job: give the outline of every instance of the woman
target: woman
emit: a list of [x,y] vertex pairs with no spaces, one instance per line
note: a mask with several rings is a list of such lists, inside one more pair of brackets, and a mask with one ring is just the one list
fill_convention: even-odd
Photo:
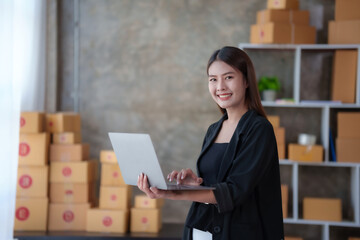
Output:
[[139,175],[138,187],[151,198],[164,198],[176,200],[189,200],[193,202],[185,224],[183,239],[219,239],[223,240],[232,239],[250,240],[283,239],[283,225],[280,176],[276,141],[272,127],[267,119],[259,97],[253,64],[245,52],[235,47],[225,47],[214,52],[210,58],[207,67],[209,92],[223,114],[220,120],[209,127],[204,140],[202,150],[197,162],[198,175],[187,169],[172,172],[168,176],[169,181],[176,181],[180,184],[213,186],[216,190],[178,191],[165,191],[153,187],[149,188],[147,176],[143,174]]

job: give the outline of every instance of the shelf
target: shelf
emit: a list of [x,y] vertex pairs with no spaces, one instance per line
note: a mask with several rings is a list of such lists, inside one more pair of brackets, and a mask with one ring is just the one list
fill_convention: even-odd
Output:
[[355,223],[356,222],[346,221],[339,222],[331,221],[312,220],[296,219],[290,218],[286,218],[285,220],[284,218],[284,223],[292,224],[296,224],[313,225],[327,225],[332,226],[351,227],[360,227],[360,225]]
[[285,104],[273,102],[266,101],[262,101],[262,105],[265,107],[277,107],[300,108],[323,108],[327,107],[332,108],[339,108],[337,109],[346,108],[359,108],[360,110],[360,104],[348,104],[328,103],[285,103]]
[[294,165],[294,164],[302,166],[313,166],[330,167],[359,167],[360,165],[360,163],[354,163],[336,162],[307,162],[295,161],[286,159],[283,159],[279,160],[280,165]]
[[237,46],[242,49],[254,49],[275,50],[294,50],[298,48],[300,49],[309,50],[327,50],[348,49],[359,49],[360,45],[358,44],[255,44],[245,43],[241,43]]

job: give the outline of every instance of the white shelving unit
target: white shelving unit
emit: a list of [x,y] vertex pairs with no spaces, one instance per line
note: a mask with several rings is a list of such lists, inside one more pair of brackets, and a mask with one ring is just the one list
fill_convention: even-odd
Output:
[[[337,44],[333,45],[325,44],[311,44],[307,45],[285,44],[258,44],[240,43],[239,48],[245,50],[261,50],[294,51],[294,62],[293,93],[294,103],[283,104],[279,104],[272,102],[262,102],[264,107],[279,108],[294,108],[317,109],[321,112],[321,142],[324,148],[324,162],[320,163],[310,163],[294,161],[287,159],[280,160],[280,165],[291,167],[292,175],[291,181],[292,189],[292,217],[284,219],[284,223],[289,224],[312,225],[321,227],[322,235],[321,240],[330,240],[330,227],[345,227],[360,228],[360,164],[352,163],[330,162],[329,138],[330,118],[331,111],[354,109],[354,111],[360,111],[360,45],[349,45]],[[301,68],[301,56],[304,51],[334,51],[342,49],[352,49],[358,51],[356,90],[356,102],[353,104],[346,104],[327,102],[325,101],[303,102],[300,98]],[[353,221],[332,222],[324,221],[305,220],[299,217],[299,172],[300,167],[312,167],[337,168],[350,168],[351,176],[350,189],[351,187],[351,206],[354,212],[354,217]]]

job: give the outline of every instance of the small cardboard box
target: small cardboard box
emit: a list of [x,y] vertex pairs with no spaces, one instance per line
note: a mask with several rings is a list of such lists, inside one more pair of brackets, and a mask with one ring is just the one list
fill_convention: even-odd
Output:
[[322,162],[323,160],[323,147],[320,145],[315,145],[307,146],[296,144],[289,144],[288,147],[288,151],[289,159],[292,160],[296,161],[315,162]]
[[309,25],[309,11],[301,10],[289,10],[269,9],[265,9],[267,10],[258,11],[257,14],[257,19],[256,23],[258,24],[262,24],[272,22],[278,22],[287,23],[298,24]]
[[81,143],[82,139],[81,132],[65,132],[63,133],[54,133],[52,137],[53,143],[56,144],[74,144]]
[[48,148],[50,140],[50,137],[48,133],[29,133],[27,134],[20,134],[19,151],[19,163],[18,161],[19,166],[42,166],[47,165],[48,161]]
[[96,177],[97,161],[91,160],[92,161],[70,162],[52,162],[50,166],[50,182],[53,183],[91,183],[95,181]]
[[106,186],[126,186],[126,184],[124,181],[119,167],[118,164],[113,164],[103,163],[101,166],[101,185]]
[[80,132],[81,130],[81,119],[79,114],[70,112],[62,112],[64,113],[47,114],[46,117],[46,128],[47,132],[55,133],[68,132]]
[[289,194],[288,185],[284,184],[281,184],[281,188],[282,200],[283,204],[285,202],[287,203],[289,198]]
[[139,195],[135,196],[135,202],[134,207],[137,208],[160,208],[162,207],[164,203],[164,199],[152,199],[148,197],[145,195]]
[[38,133],[43,132],[45,128],[44,129],[45,121],[45,117],[44,113],[38,112],[21,112],[20,121],[20,133]]
[[285,143],[283,144],[277,144],[278,156],[279,159],[286,159],[285,152],[286,147]]
[[299,237],[295,237],[285,236],[285,238],[283,239],[288,240],[303,240],[303,238]]
[[349,162],[360,163],[360,157],[359,159],[360,153],[360,138],[337,138],[336,141],[336,149],[337,161],[340,162]]
[[331,198],[312,198],[306,197],[303,201],[303,218],[309,220],[314,220],[335,221],[342,221],[342,206],[341,199]]
[[267,3],[267,8],[270,9],[295,9],[293,10],[299,9],[299,1],[297,0],[268,0]]
[[336,0],[335,3],[335,19],[336,21],[353,20],[359,20],[360,18],[360,10],[359,12],[360,6],[360,1],[358,0]]
[[89,159],[89,144],[85,143],[81,144],[51,144],[50,147],[50,161],[53,162],[57,161],[64,162],[81,161]]
[[85,203],[92,202],[96,199],[95,188],[95,184],[93,183],[51,183],[50,186],[50,202],[53,203]]
[[335,53],[333,62],[332,83],[332,87],[331,96],[332,100],[340,101],[343,103],[355,103],[356,93],[355,89],[356,89],[357,62],[357,56],[358,54],[356,50],[336,50]]
[[129,210],[116,210],[94,209],[88,209],[87,214],[87,223],[86,230],[89,232],[104,232],[125,233],[128,231],[129,221]]
[[278,145],[285,144],[285,128],[281,127],[277,127],[279,128],[274,128],[275,138],[276,136],[276,141]]
[[19,167],[17,177],[17,197],[41,197],[46,198],[48,193],[48,173],[49,171],[48,166],[37,166],[33,167]]
[[274,43],[283,44],[289,43],[296,44],[314,44],[316,41],[316,30],[314,27],[305,25],[297,25],[285,23],[274,23],[272,22],[270,23],[251,25],[251,29],[250,40],[251,43],[266,44]]
[[338,138],[360,138],[360,112],[339,112],[337,116],[337,134]]
[[16,200],[15,219],[14,230],[25,231],[46,231],[47,227],[48,205],[48,198],[17,198]]
[[329,21],[328,30],[328,43],[331,44],[359,44],[360,42],[360,31],[357,30],[360,29],[360,20],[350,20],[348,21]]
[[360,237],[349,237],[348,240],[360,240]]
[[130,225],[130,231],[133,232],[144,232],[155,233],[159,232],[162,226],[161,209],[151,209],[147,208],[147,209],[132,208],[131,210]]
[[105,163],[118,164],[116,156],[114,151],[110,150],[102,150],[100,153],[100,161],[101,163]]
[[274,115],[268,115],[267,117],[269,122],[271,123],[274,129],[280,127],[280,116]]
[[132,187],[128,185],[126,186],[117,187],[109,186],[100,186],[100,203],[99,207],[102,209],[110,209],[125,210],[130,208],[131,199],[132,193]]
[[89,203],[79,204],[75,204],[49,203],[49,216],[48,231],[64,231],[68,230],[79,231],[86,231],[87,214],[87,210],[91,207]]

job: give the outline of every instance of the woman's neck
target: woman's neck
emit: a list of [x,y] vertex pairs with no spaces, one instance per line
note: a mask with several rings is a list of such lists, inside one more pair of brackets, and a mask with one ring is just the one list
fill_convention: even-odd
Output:
[[240,120],[243,115],[248,111],[248,107],[245,106],[240,108],[234,109],[226,109],[227,113],[228,119],[227,118],[228,123],[233,124],[237,124]]

